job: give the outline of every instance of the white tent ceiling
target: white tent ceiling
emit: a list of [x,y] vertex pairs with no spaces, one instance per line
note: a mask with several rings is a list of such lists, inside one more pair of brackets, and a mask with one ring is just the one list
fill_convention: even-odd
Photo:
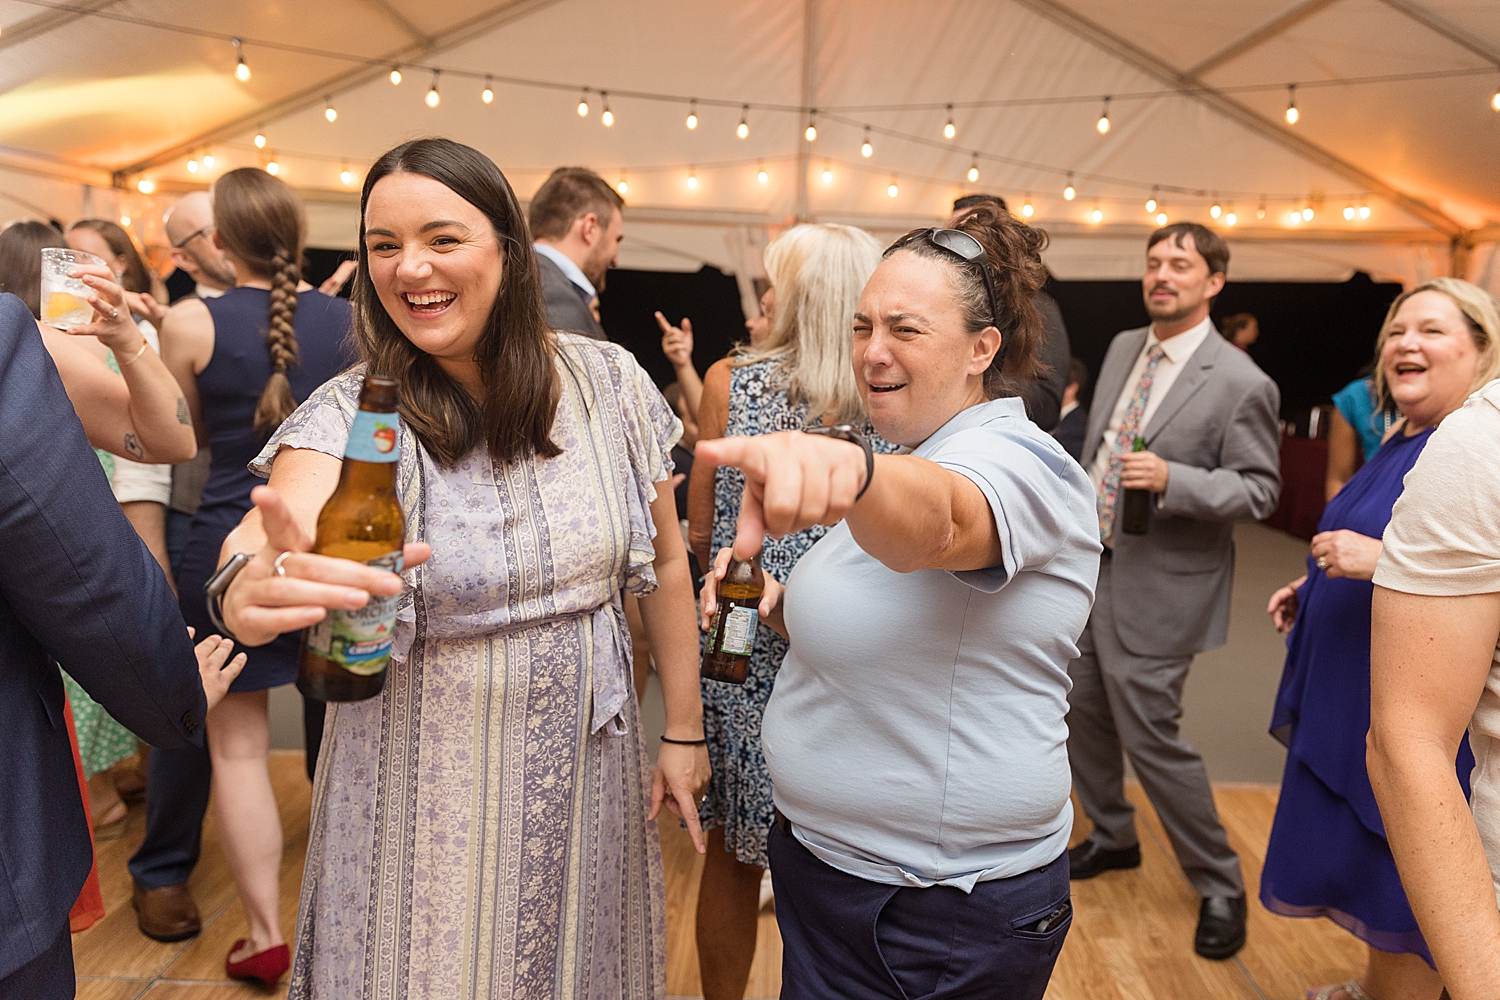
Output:
[[[1048,263],[1061,278],[1134,277],[1154,188],[1168,217],[1225,227],[1234,250],[1232,278],[1337,280],[1358,269],[1405,282],[1455,270],[1497,288],[1495,240],[1500,231],[1500,116],[1489,105],[1500,79],[1500,0],[1216,0],[1191,6],[1167,0],[760,0],[688,4],[651,0],[321,0],[315,3],[154,0],[0,0],[0,216],[126,214],[145,243],[159,243],[159,211],[172,196],[230,167],[275,161],[307,200],[316,245],[349,247],[355,235],[356,193],[339,179],[346,166],[355,175],[390,145],[418,135],[449,135],[491,154],[525,199],[556,164],[585,164],[629,185],[624,266],[748,270],[768,231],[799,218],[853,222],[885,236],[931,221],[966,191],[999,191],[1054,235]],[[1292,127],[1283,118],[1292,82],[1301,119]],[[1213,203],[1237,214],[1238,226],[1209,218]],[[235,80],[236,36],[251,77]],[[1345,221],[1344,209],[1364,205],[1370,217]],[[440,105],[423,102],[436,71]],[[494,103],[480,101],[486,75],[493,76]],[[603,90],[617,122],[602,127]],[[211,150],[214,169],[186,169]],[[1107,95],[1110,130],[1095,129]],[[1315,217],[1293,226],[1289,215],[1306,207]],[[802,138],[816,108],[817,141]],[[956,137],[942,138],[951,103]],[[684,127],[693,97],[700,125]],[[745,104],[749,137],[735,134]],[[1061,197],[1071,171],[1076,200]],[[575,111],[584,87],[590,114]]]

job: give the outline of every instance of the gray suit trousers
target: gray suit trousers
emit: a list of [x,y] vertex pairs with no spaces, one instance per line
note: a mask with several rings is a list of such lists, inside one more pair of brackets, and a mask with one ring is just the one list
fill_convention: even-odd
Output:
[[1095,828],[1089,838],[1106,849],[1123,849],[1138,842],[1133,808],[1124,792],[1124,759],[1126,755],[1160,818],[1188,880],[1202,896],[1233,896],[1245,893],[1240,863],[1219,820],[1202,756],[1180,736],[1181,694],[1193,657],[1158,658],[1133,655],[1120,643],[1115,627],[1109,551],[1105,550],[1091,617],[1078,643],[1081,655],[1068,666],[1073,685],[1069,698],[1069,755],[1075,791]]

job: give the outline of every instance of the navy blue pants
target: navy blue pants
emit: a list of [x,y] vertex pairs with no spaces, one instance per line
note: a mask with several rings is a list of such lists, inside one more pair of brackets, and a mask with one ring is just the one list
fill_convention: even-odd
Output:
[[900,1000],[1041,1000],[1071,921],[1068,860],[1065,853],[1047,866],[1015,877],[978,883],[971,894],[950,886],[902,887],[872,882],[834,869],[809,852],[779,821],[772,826],[768,846],[783,953],[782,1000],[840,1000],[878,998]]
[[29,962],[0,979],[0,1000],[72,1000],[77,993],[69,922],[64,918],[59,936],[50,947]]

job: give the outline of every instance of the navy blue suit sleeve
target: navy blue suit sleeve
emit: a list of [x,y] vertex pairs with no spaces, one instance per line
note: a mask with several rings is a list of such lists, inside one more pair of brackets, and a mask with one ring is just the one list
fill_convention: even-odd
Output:
[[13,620],[120,722],[149,743],[168,748],[201,743],[206,705],[192,648],[175,598],[162,571],[119,508],[30,314],[18,297],[0,294],[0,596]]

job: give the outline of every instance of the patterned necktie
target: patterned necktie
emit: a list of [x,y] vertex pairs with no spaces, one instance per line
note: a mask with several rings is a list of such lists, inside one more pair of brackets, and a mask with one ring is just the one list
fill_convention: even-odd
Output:
[[1132,450],[1134,440],[1140,433],[1143,414],[1150,396],[1156,370],[1165,354],[1161,344],[1155,342],[1147,351],[1147,362],[1125,412],[1111,450],[1105,472],[1100,484],[1097,500],[1100,540],[1109,540],[1113,531],[1117,512],[1122,468],[1121,455]]

